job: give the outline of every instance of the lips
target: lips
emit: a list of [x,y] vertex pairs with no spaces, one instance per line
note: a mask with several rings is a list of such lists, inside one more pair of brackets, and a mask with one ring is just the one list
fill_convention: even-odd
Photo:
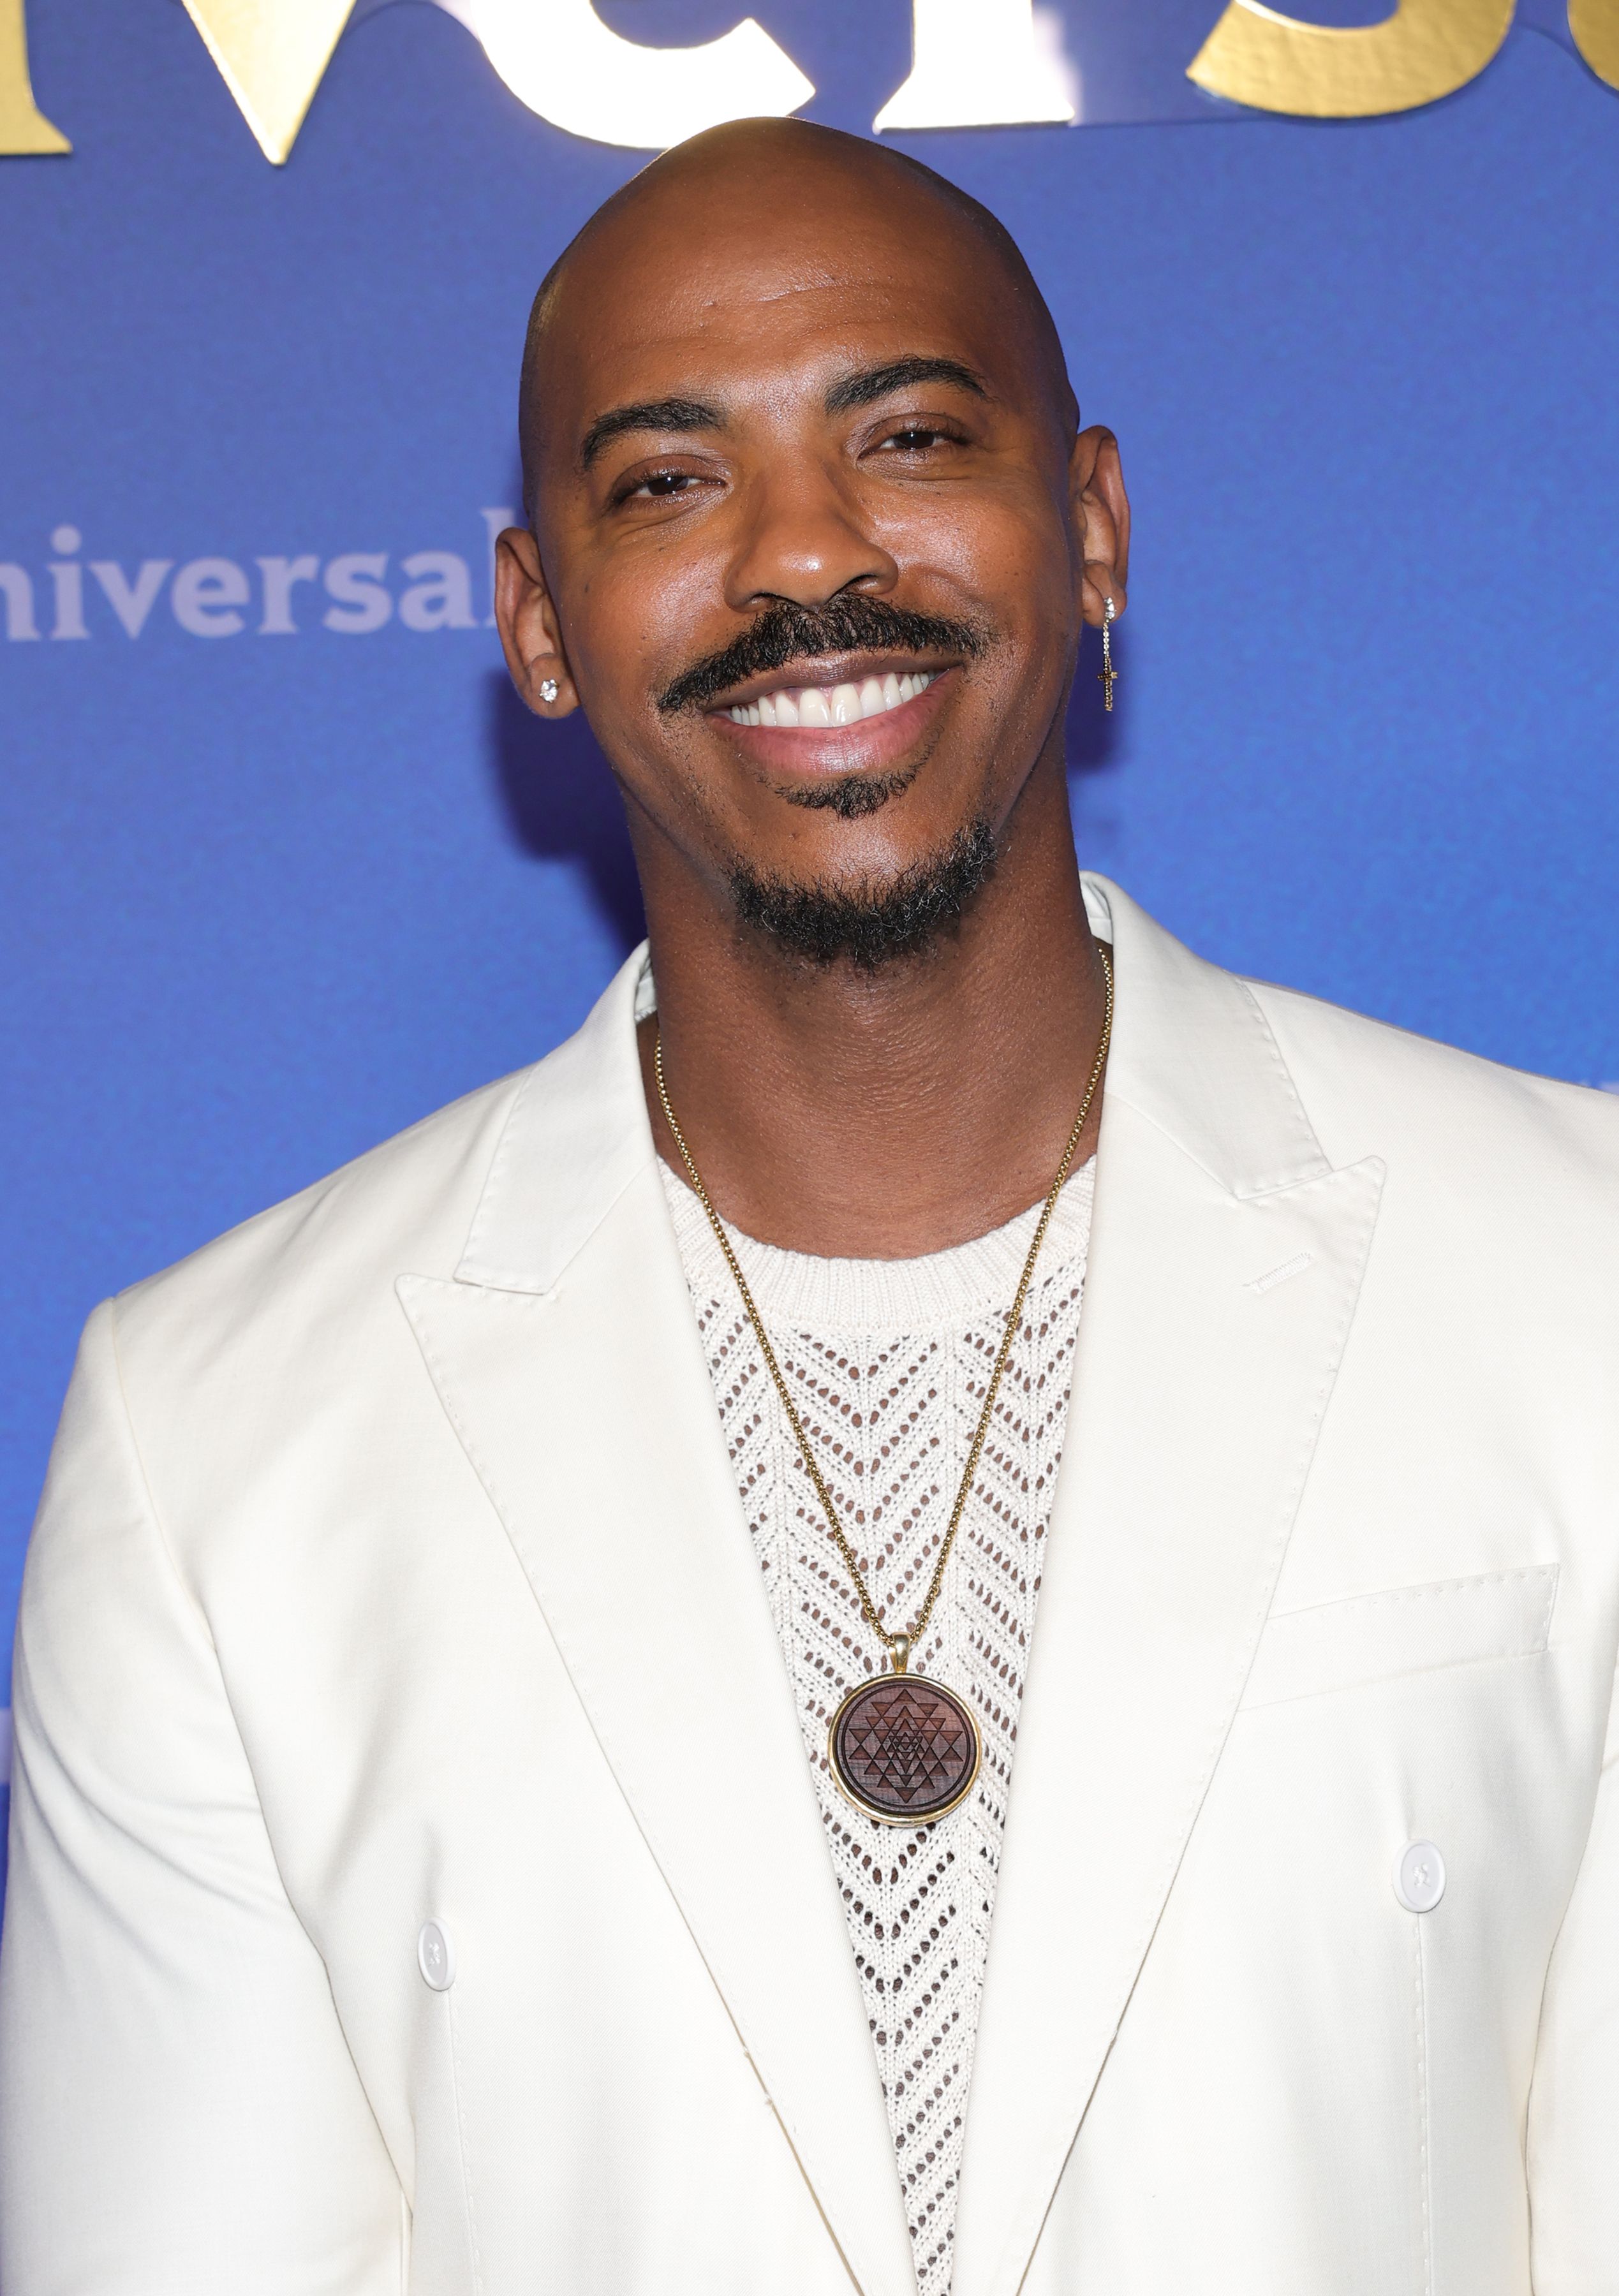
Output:
[[825,728],[853,726],[887,714],[916,697],[933,683],[936,673],[919,672],[900,675],[891,672],[835,685],[781,686],[745,702],[731,705],[724,713],[736,724],[756,726]]

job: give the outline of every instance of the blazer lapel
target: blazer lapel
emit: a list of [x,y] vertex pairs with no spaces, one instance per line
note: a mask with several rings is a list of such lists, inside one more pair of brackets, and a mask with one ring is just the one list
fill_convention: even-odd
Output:
[[785,1668],[727,1457],[651,1143],[633,1046],[634,959],[582,1033],[536,1070],[518,1099],[456,1282],[404,1276],[399,1288],[441,1401],[506,1530],[611,1769],[734,2021],[858,2287],[871,2296],[915,2296],[910,2246],[877,2068]]
[[953,2296],[1012,2296],[1023,2280],[1059,2177],[1127,2004],[1227,1735],[1267,1611],[1347,1334],[1374,1221],[1383,1168],[1375,1160],[1335,1173],[1321,1154],[1255,1000],[1242,984],[1189,956],[1112,887],[1092,879],[1087,888],[1102,930],[1113,929],[1118,983],[1115,1034],[1099,1150],[1096,1210],[1070,1419],[1026,1686],[969,2104]]

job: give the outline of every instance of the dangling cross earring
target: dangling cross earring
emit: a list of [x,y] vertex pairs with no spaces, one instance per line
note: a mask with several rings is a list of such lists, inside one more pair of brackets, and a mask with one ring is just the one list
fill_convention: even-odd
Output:
[[1111,596],[1106,599],[1102,636],[1103,664],[1097,681],[1103,685],[1105,710],[1111,712],[1114,708],[1114,688],[1117,675],[1113,663],[1111,652],[1111,627],[1115,612],[1114,603]]
[[557,700],[560,689],[557,681],[553,678],[547,677],[541,681],[538,689],[539,696],[542,701],[547,704],[553,703]]

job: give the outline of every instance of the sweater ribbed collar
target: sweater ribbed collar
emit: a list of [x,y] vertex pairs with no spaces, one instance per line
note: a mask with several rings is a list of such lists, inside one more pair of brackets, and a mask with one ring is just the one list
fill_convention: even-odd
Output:
[[[1009,1310],[1041,1207],[1037,1203],[980,1237],[940,1252],[901,1259],[834,1259],[802,1254],[765,1243],[727,1224],[727,1233],[764,1318],[798,1331],[916,1335],[940,1328],[963,1328],[990,1313]],[[1071,1177],[1057,1201],[1031,1284],[1029,1308],[1038,1315],[1040,1295],[1051,1283],[1070,1283],[1082,1267],[1089,1234],[1095,1174],[1094,1157]],[[687,1278],[692,1288],[722,1301],[734,1294],[735,1285],[703,1207],[687,1184],[667,1165],[660,1167]]]

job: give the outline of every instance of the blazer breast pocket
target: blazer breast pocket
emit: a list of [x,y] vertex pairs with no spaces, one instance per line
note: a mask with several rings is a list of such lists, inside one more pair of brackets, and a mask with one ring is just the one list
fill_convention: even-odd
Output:
[[1558,1565],[1547,1564],[1353,1597],[1275,1616],[1266,1625],[1242,1702],[1243,1711],[1388,1680],[1409,1674],[1538,1654],[1547,1644],[1557,1587]]

